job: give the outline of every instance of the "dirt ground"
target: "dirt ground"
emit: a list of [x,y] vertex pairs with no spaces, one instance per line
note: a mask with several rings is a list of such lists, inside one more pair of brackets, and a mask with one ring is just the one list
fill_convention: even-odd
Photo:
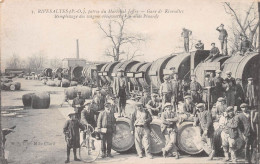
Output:
[[[43,85],[39,80],[27,80],[18,78],[12,80],[21,82],[21,91],[2,91],[1,95],[2,109],[2,128],[9,127],[16,125],[15,133],[8,134],[6,144],[6,151],[8,155],[8,162],[15,164],[57,164],[64,163],[66,156],[66,145],[63,133],[63,127],[69,113],[74,111],[67,103],[62,108],[60,105],[63,99],[64,88],[58,87],[52,87]],[[117,152],[113,151],[114,158],[108,158],[102,159],[99,157],[94,163],[171,163],[222,163],[222,158],[218,157],[212,161],[208,161],[206,157],[191,156],[187,155],[183,156],[178,160],[174,158],[164,158],[160,156],[155,156],[153,160],[146,158],[139,159],[135,153],[127,154],[118,154]],[[23,109],[22,99],[22,95],[28,93],[36,92],[37,91],[46,91],[50,93],[51,97],[51,104],[49,109]],[[84,163],[82,162],[76,162],[72,160],[71,163]],[[71,151],[71,159],[73,159],[72,153]],[[239,163],[244,163],[242,159]]]

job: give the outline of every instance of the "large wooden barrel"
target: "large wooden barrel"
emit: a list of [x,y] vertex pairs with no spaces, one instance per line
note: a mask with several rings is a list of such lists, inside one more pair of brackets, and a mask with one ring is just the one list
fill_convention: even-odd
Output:
[[71,81],[70,84],[70,86],[77,86],[78,84],[78,82],[76,81]]
[[21,83],[19,82],[13,82],[14,86],[15,84],[15,89],[18,90],[20,90],[21,86]]
[[61,85],[61,80],[55,80],[54,83],[55,81],[55,86],[60,87]]
[[47,80],[45,79],[43,79],[42,82],[45,86],[47,82]]
[[164,136],[161,131],[161,125],[162,121],[159,119],[153,119],[153,120],[150,125],[151,126],[151,130],[150,137],[151,138],[150,143],[150,147],[151,153],[155,154],[160,153],[163,147],[165,147],[165,143],[166,141]]
[[193,127],[193,122],[184,122],[178,126],[177,143],[178,146],[180,150],[184,152],[192,155],[201,153],[203,150],[201,143],[200,145],[201,141],[200,131],[199,127]]
[[55,82],[51,80],[48,80],[46,83],[46,85],[51,86],[55,86]]
[[131,133],[130,127],[131,121],[129,118],[117,118],[116,123],[116,133],[113,134],[112,145],[112,149],[120,153],[125,152],[133,148],[134,144],[134,137]]
[[81,97],[85,99],[90,99],[92,96],[92,89],[90,87],[84,86],[80,86],[76,87],[74,91],[77,92],[74,94],[78,94],[76,93],[80,91],[81,93]]
[[32,95],[35,93],[27,93],[29,94],[24,94],[22,97],[23,105],[26,107],[30,107],[32,102]]
[[49,108],[50,104],[50,94],[46,92],[38,92],[40,93],[36,93],[32,95],[32,108],[35,109],[45,109]]
[[66,79],[62,79],[61,84],[62,87],[69,87],[70,85],[70,81]]
[[10,86],[12,85],[12,82],[9,82],[5,83],[1,83],[1,88],[4,90],[10,90]]
[[69,100],[70,100],[74,99],[77,95],[75,89],[75,87],[68,87],[70,88],[66,88],[64,91],[64,93]]
[[[134,67],[133,65],[129,71],[130,72],[135,73],[139,72],[139,70],[142,66],[146,64],[147,63],[138,63],[134,65]],[[131,78],[129,78],[129,79],[132,85],[133,84],[135,86],[140,86],[140,83],[138,83],[137,78],[133,77]]]

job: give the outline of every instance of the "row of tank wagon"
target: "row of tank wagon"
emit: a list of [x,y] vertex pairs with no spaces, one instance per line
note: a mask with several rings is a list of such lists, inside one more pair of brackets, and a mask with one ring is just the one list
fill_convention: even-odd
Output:
[[[209,55],[209,51],[205,50],[199,50],[194,52],[184,53],[177,53],[166,56],[158,59],[152,62],[142,62],[131,60],[132,61],[116,62],[111,62],[99,64],[88,64],[84,67],[76,67],[72,68],[70,73],[71,75],[70,79],[85,79],[83,81],[94,82],[98,85],[111,85],[116,74],[118,69],[120,68],[124,70],[126,75],[129,80],[132,89],[137,88],[141,89],[148,88],[158,89],[163,81],[163,76],[166,74],[170,74],[170,68],[174,67],[177,72],[178,70],[179,79],[189,80],[191,73],[196,75],[198,82],[203,85],[204,79],[206,73],[211,71],[213,72],[218,69],[222,70],[223,74],[223,78],[225,78],[225,71],[231,71],[234,78],[241,78],[244,86],[246,85],[248,77],[253,77],[256,84],[258,84],[258,74],[259,66],[258,62],[259,58],[259,52],[252,52],[244,56],[237,55],[231,56],[222,56],[217,58],[212,61],[208,61],[204,62],[205,58]],[[62,72],[68,72],[68,69],[64,68],[60,68],[52,70],[49,67],[44,70],[46,75],[56,75],[56,76]]]

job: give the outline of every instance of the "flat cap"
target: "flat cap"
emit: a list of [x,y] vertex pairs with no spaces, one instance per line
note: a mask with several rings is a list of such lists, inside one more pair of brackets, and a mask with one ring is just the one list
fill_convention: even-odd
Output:
[[185,97],[184,95],[184,99],[187,99],[192,97],[190,95],[186,95]]
[[108,102],[103,105],[106,107],[110,107],[112,105],[110,104],[112,103]]
[[223,97],[219,97],[218,100],[220,102],[224,101],[225,99]]
[[171,103],[164,103],[166,104],[162,107],[164,108],[169,106],[173,106],[172,105]]
[[175,70],[175,67],[171,67],[170,70]]
[[223,71],[219,70],[214,71],[217,73],[221,73]]
[[222,26],[224,26],[224,24],[219,25]]
[[215,45],[214,41],[212,44],[211,42],[211,45]]
[[243,102],[240,106],[240,108],[244,108],[248,107],[248,104],[244,103]]
[[227,107],[226,112],[234,111],[234,108],[232,106],[228,106],[230,107]]
[[163,79],[166,80],[167,80],[171,77],[168,75],[164,75]]
[[254,79],[250,77],[249,79],[248,77],[248,81],[252,81]]
[[228,74],[232,74],[231,71],[226,71],[227,76]]
[[204,103],[200,103],[195,106],[198,108],[203,108],[205,106]]

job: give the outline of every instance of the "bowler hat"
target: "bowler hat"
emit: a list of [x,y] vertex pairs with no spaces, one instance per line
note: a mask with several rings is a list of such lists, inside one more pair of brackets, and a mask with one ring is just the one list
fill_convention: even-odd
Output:
[[214,71],[217,73],[221,73],[223,71],[219,70]]
[[214,41],[212,44],[211,42],[211,45],[215,45]]
[[163,79],[164,77],[164,80],[167,80],[171,77],[168,75],[164,75]]

